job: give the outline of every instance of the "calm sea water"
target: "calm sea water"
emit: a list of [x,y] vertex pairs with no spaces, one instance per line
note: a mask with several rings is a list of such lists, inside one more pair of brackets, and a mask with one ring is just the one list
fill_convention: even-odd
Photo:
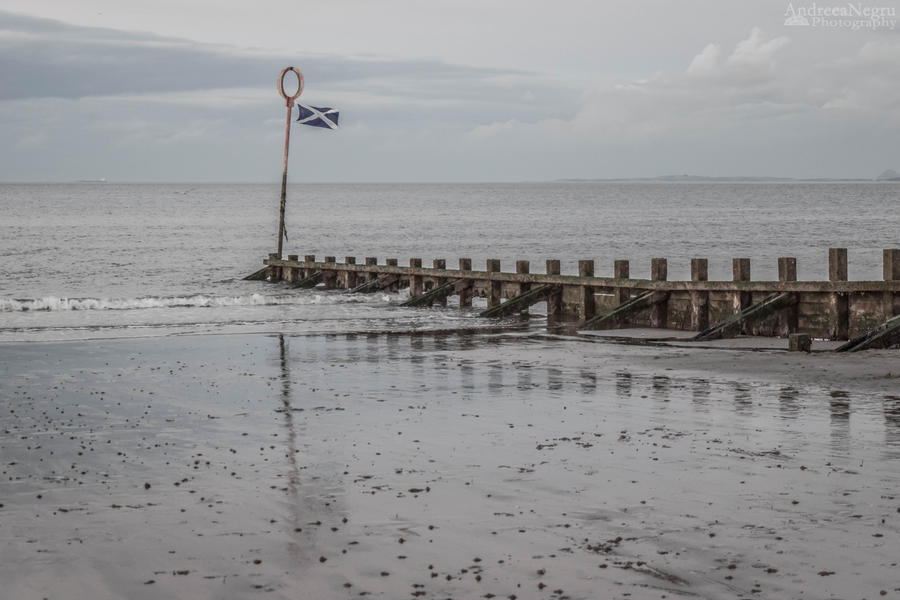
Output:
[[[731,257],[751,257],[753,279],[775,279],[778,256],[797,256],[799,279],[826,279],[828,247],[849,247],[850,279],[881,279],[881,249],[900,245],[899,185],[888,183],[708,183],[582,182],[529,184],[294,184],[289,188],[285,253],[348,256],[394,257],[407,265],[409,257],[445,258],[452,267],[458,257],[470,257],[479,269],[487,258],[499,258],[509,271],[517,259],[532,260],[532,271],[541,272],[546,258],[561,259],[564,272],[576,272],[577,259],[595,259],[597,275],[611,274],[613,259],[630,259],[632,277],[648,277],[650,257],[669,258],[669,279],[688,278],[690,257],[708,257],[711,279],[730,279]],[[406,293],[362,296],[243,281],[275,247],[279,193],[278,184],[1,184],[0,189],[0,342],[210,332],[286,331],[290,332],[377,331],[397,329],[444,329],[485,324],[454,308],[423,310],[398,307]]]

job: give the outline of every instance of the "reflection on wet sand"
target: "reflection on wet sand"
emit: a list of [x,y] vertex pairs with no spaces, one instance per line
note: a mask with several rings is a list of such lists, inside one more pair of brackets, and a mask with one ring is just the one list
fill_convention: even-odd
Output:
[[747,383],[736,382],[733,384],[734,394],[734,401],[737,415],[748,416],[752,414],[753,410],[753,401],[751,393],[752,388]]
[[399,345],[401,341],[401,334],[389,333],[385,335],[387,355],[386,358],[391,361],[396,360],[400,357],[400,349]]
[[708,408],[707,404],[709,400],[711,392],[711,386],[709,380],[701,378],[693,378],[691,381],[691,395],[693,404],[697,408]]
[[[298,450],[297,445],[297,434],[294,421],[291,388],[291,381],[288,354],[288,344],[283,334],[279,334],[278,338],[281,387],[281,411],[284,417],[284,426],[286,433],[286,455],[288,463],[287,482],[287,491],[289,499],[290,524],[292,529],[296,531],[302,528],[300,489],[300,471],[297,459]],[[288,552],[298,560],[301,555],[301,547],[297,539],[291,538],[288,544]]]
[[628,372],[617,372],[615,375],[615,379],[616,383],[615,387],[617,395],[622,398],[629,398],[632,393],[632,374]]
[[350,364],[355,364],[361,361],[362,349],[357,342],[359,337],[359,335],[355,333],[347,333],[344,338],[347,346],[346,362]]
[[655,375],[652,379],[652,390],[654,399],[661,402],[669,402],[670,398],[671,378],[667,376]]
[[469,393],[475,391],[475,369],[473,361],[463,358],[458,363],[461,381],[461,387],[464,392]]
[[366,336],[366,361],[371,364],[375,364],[379,362],[381,357],[381,352],[380,348],[381,336],[379,334],[370,332]]
[[779,410],[782,419],[796,419],[800,411],[799,397],[800,393],[797,389],[791,386],[783,386],[779,393]]
[[527,364],[516,364],[517,380],[517,389],[521,391],[529,391],[532,387],[532,367]]
[[426,342],[420,333],[415,333],[411,334],[409,339],[410,345],[410,361],[415,365],[422,365],[425,357],[423,352],[426,346]]
[[330,364],[335,364],[343,361],[343,358],[341,350],[341,344],[333,343],[340,339],[343,336],[336,333],[328,333],[323,335],[328,343],[325,344],[326,351],[325,352],[325,360]]
[[549,367],[547,370],[547,389],[550,391],[559,391],[563,389],[564,380],[563,371],[560,369],[553,367]]
[[[469,332],[461,331],[456,334],[455,345],[457,350],[472,350],[476,348],[478,344],[475,334]],[[452,343],[448,338],[448,344]]]
[[835,390],[830,392],[830,398],[829,405],[831,428],[830,432],[831,448],[834,456],[840,457],[845,455],[849,452],[850,438],[850,396],[848,392]]
[[503,391],[503,375],[504,365],[497,363],[491,363],[487,365],[488,369],[488,391],[493,395],[501,394]]
[[890,458],[900,458],[900,396],[886,395],[882,402],[883,411],[885,423],[885,437],[886,455]]
[[591,370],[583,369],[580,371],[581,389],[582,394],[591,394],[595,392],[597,388],[597,376],[595,372]]

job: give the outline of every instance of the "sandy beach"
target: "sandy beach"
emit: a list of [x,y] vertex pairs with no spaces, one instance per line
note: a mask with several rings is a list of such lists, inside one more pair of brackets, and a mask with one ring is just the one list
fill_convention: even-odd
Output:
[[595,339],[533,334],[463,334],[432,335],[202,336],[0,345],[0,425],[3,431],[0,497],[0,578],[7,598],[348,598],[364,596],[387,598],[891,598],[900,595],[897,560],[900,555],[900,362],[896,351],[797,354],[774,350],[615,344]]

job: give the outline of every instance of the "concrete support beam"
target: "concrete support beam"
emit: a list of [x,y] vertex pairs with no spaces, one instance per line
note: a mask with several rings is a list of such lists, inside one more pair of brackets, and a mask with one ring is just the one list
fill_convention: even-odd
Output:
[[[489,308],[499,305],[501,301],[501,287],[502,285],[500,281],[492,280],[488,282],[488,295],[487,299]],[[501,268],[499,259],[487,259],[486,271],[490,273],[499,273]]]
[[[782,334],[792,334],[798,331],[799,314],[797,305],[794,304],[783,311],[779,316],[780,324],[779,328]],[[779,282],[793,282],[797,281],[797,262],[795,257],[780,257],[778,260],[778,276]]]
[[[832,339],[844,340],[849,338],[849,294],[838,292],[830,294],[830,307],[833,324],[829,332]],[[848,253],[847,248],[829,248],[829,281],[848,281]]]
[[[326,289],[333,289],[337,287],[337,271],[327,270],[323,272],[323,279],[324,285]],[[330,264],[336,263],[336,257],[332,256],[326,256],[324,260],[325,263]]]
[[[749,282],[751,273],[750,258],[733,258],[733,281],[738,282]],[[751,292],[739,291],[734,294],[734,302],[733,309],[735,314],[739,313],[752,305],[752,296]]]
[[[588,320],[594,317],[596,310],[595,305],[594,290],[592,286],[581,286],[578,294],[579,306],[578,316],[579,320],[584,321]],[[594,260],[579,260],[578,264],[579,274],[580,277],[594,277]]]
[[[310,277],[314,274],[316,270],[312,268],[302,269],[302,278],[305,279]],[[316,262],[316,255],[304,255],[304,262],[311,263]]]
[[[372,281],[378,277],[378,273],[374,271],[369,271],[364,274],[364,281]],[[366,257],[365,262],[365,266],[378,266],[377,257]]]
[[[281,268],[278,266],[269,264],[268,268],[267,277],[268,281],[273,283],[277,282],[281,280]],[[277,253],[269,253],[269,261],[280,259]]]
[[[433,269],[446,270],[446,259],[433,259]],[[433,287],[438,287],[447,281],[442,278],[435,278],[433,283]],[[447,307],[447,296],[442,296],[438,301],[443,307]]]
[[[664,328],[667,326],[668,304],[667,296],[666,299],[652,305],[650,309],[650,323],[652,327],[659,328]],[[653,258],[651,261],[651,280],[656,281],[667,281],[667,260],[664,258]]]
[[[885,281],[895,281],[900,280],[900,249],[883,249],[883,277]],[[896,315],[900,314],[900,295],[890,292],[885,292],[883,301],[885,318],[889,319]]]
[[[354,271],[345,271],[341,283],[341,287],[348,289],[355,287],[357,284],[357,273]],[[346,265],[356,265],[356,257],[352,256],[347,256],[344,261]]]
[[527,314],[529,306],[543,300],[549,295],[558,290],[559,286],[549,285],[542,285],[527,291],[522,294],[510,299],[506,302],[495,307],[487,309],[480,314],[481,317],[498,317],[510,315],[517,313],[522,314]]
[[[401,286],[401,282],[398,277],[398,280],[386,288],[389,291],[395,291],[399,290]],[[387,258],[385,264],[388,266],[398,266],[398,258]]]
[[[547,301],[547,308],[548,322],[552,322],[558,320],[562,315],[562,293],[559,291],[548,296]],[[549,275],[560,275],[561,269],[560,261],[556,259],[548,259],[546,262],[546,273]]]
[[[283,278],[285,282],[293,283],[299,280],[301,276],[300,270],[292,267],[282,267]],[[291,254],[286,258],[290,261],[298,261],[299,256],[295,254]]]
[[869,349],[881,349],[895,347],[900,347],[900,314],[852,339],[836,349],[837,352],[844,352],[848,351],[853,352]]
[[778,279],[780,282],[797,281],[797,269],[796,258],[792,257],[780,257],[778,260]]
[[[709,291],[691,291],[691,317],[690,326],[692,331],[701,331],[709,327]],[[708,281],[708,260],[704,258],[695,258],[691,260],[691,281],[695,282]]]
[[[472,306],[472,290],[471,287],[459,291],[459,304],[460,308],[467,308]],[[459,258],[459,271],[472,271],[472,260],[469,258]]]
[[[530,262],[526,260],[516,260],[516,274],[530,274]],[[527,283],[520,283],[518,289],[519,294],[523,293],[529,290],[532,284],[525,282]]]
[[694,337],[694,341],[704,341],[739,335],[746,325],[765,319],[778,312],[794,306],[797,302],[797,294],[788,292],[773,294],[756,304],[752,305],[746,309],[700,332]]
[[[516,274],[526,274],[530,273],[530,263],[526,260],[516,260]],[[531,289],[531,284],[526,282],[527,283],[519,283],[515,286],[517,291],[515,295],[516,297],[521,295]],[[528,305],[520,312],[527,315],[528,313]]]
[[891,281],[900,280],[900,249],[883,249],[883,279],[886,281]]
[[[411,275],[409,281],[409,289],[410,297],[413,298],[422,294],[424,290],[423,285],[423,277],[420,275]],[[412,268],[422,268],[422,258],[410,258],[409,265]]]
[[829,248],[829,281],[848,281],[848,252],[846,248]]
[[[614,279],[630,279],[630,264],[628,260],[614,260]],[[621,305],[628,301],[630,297],[630,291],[626,288],[616,288],[615,293],[614,291],[616,305]]]

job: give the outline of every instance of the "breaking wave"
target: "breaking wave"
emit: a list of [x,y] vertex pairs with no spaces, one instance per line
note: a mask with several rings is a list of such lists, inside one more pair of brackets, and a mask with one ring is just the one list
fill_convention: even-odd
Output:
[[[243,296],[222,296],[201,294],[180,296],[161,297],[153,296],[133,298],[70,298],[49,296],[41,298],[31,299],[0,298],[0,312],[55,311],[84,311],[129,310],[164,308],[252,306],[303,305],[372,302],[372,296],[360,296],[330,293],[315,293],[309,294],[274,295],[254,294]],[[393,296],[377,295],[379,300],[386,302],[394,300]]]

